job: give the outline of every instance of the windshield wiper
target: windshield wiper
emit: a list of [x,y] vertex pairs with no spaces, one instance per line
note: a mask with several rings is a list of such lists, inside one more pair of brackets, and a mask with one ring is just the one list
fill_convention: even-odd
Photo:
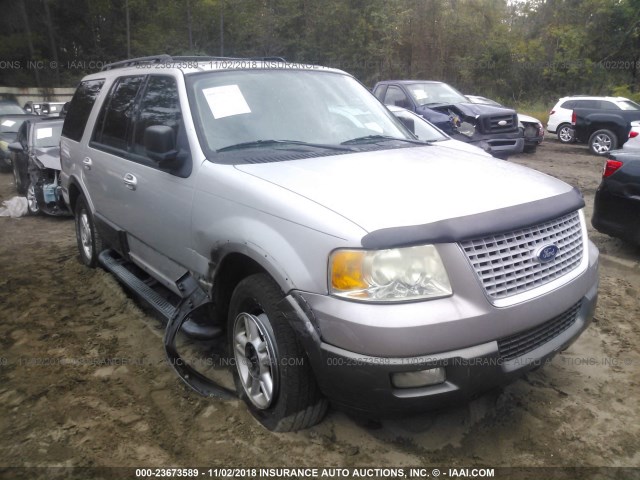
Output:
[[341,145],[347,145],[372,142],[373,144],[377,141],[397,141],[410,143],[423,145],[427,144],[424,141],[411,139],[392,137],[394,136],[378,135],[368,135],[366,136],[359,137],[342,142]]
[[273,139],[269,140],[259,140],[239,143],[218,149],[217,152],[221,152],[242,149],[247,148],[266,147],[276,145],[296,145],[314,148],[318,148],[342,151],[350,151],[350,149],[336,145],[322,144],[311,143],[302,141],[292,140],[280,140]]

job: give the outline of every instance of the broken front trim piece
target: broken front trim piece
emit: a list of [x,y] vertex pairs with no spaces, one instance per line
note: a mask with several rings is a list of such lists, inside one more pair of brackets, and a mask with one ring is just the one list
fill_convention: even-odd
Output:
[[118,280],[144,300],[161,315],[167,320],[164,337],[164,346],[168,361],[177,374],[187,385],[200,394],[207,397],[215,397],[225,400],[236,398],[236,393],[226,388],[199,372],[186,361],[179,353],[176,344],[177,333],[181,330],[190,336],[202,339],[211,339],[222,335],[222,330],[218,327],[198,324],[192,320],[192,314],[199,309],[211,303],[210,298],[190,275],[183,276],[177,283],[178,289],[182,294],[176,307],[169,301],[127,267],[127,262],[119,257],[111,250],[105,250],[98,256],[101,265],[115,275]]

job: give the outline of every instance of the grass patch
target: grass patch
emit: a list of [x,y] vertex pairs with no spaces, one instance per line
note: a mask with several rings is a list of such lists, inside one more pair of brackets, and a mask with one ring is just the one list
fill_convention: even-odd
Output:
[[549,112],[554,105],[553,104],[549,105],[541,102],[534,103],[524,103],[513,106],[517,111],[519,113],[531,116],[541,121],[544,127],[546,128],[549,116]]

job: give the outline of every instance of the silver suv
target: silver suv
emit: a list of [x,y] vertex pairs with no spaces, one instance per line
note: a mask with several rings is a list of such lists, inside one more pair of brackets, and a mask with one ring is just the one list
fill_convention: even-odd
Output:
[[[444,145],[419,141],[363,85],[343,71],[271,60],[160,57],[123,61],[82,79],[70,106],[61,140],[63,195],[75,214],[79,252],[86,266],[104,265],[169,318],[192,323],[192,333],[225,334],[237,391],[255,417],[270,430],[284,431],[305,428],[322,420],[328,400],[341,407],[376,415],[420,411],[466,400],[538,366],[573,342],[589,324],[596,304],[598,281],[598,250],[587,238],[581,194],[573,187],[536,171]],[[207,391],[196,375],[182,375],[197,391]],[[191,315],[199,305],[207,305],[206,315]]]

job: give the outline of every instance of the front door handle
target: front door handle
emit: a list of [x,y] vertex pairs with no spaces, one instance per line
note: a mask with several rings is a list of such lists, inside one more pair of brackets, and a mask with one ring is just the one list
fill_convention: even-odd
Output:
[[89,157],[85,157],[82,161],[82,163],[84,167],[86,170],[90,170],[92,166],[92,159]]
[[126,186],[131,190],[135,190],[137,186],[137,179],[133,174],[129,173],[128,173],[124,176],[123,180]]

